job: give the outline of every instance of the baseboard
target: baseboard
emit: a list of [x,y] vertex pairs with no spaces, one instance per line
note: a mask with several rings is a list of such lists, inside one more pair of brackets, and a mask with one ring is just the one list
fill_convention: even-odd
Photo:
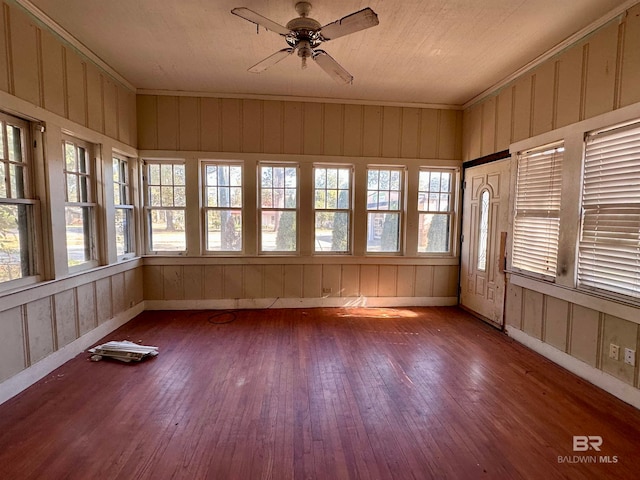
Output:
[[542,355],[557,364],[636,408],[640,409],[640,390],[636,388],[561,351],[552,346],[541,341],[511,326],[507,326],[506,333],[515,340]]
[[18,394],[85,350],[103,337],[126,323],[145,310],[145,301],[140,303],[110,319],[84,335],[6,380],[0,384],[0,404],[1,404]]
[[350,307],[399,307],[422,306],[453,306],[458,304],[457,297],[336,297],[314,298],[272,298],[250,299],[218,299],[196,300],[145,300],[145,310],[186,310],[249,309],[280,308]]

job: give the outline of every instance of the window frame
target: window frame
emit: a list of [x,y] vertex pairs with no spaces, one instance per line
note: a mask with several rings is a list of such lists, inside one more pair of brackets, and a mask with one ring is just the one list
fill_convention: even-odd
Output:
[[[457,168],[421,166],[418,169],[418,176],[416,197],[417,201],[416,207],[418,226],[416,230],[417,241],[416,252],[418,256],[439,257],[450,257],[456,255],[455,251],[454,238],[457,231],[456,223],[457,219],[458,199],[458,176],[459,171]],[[420,251],[420,239],[419,241],[421,216],[427,214],[438,214],[447,215],[449,219],[448,248],[447,252],[438,252]],[[420,207],[420,195],[423,193],[428,195],[432,193],[431,190],[420,190],[420,174],[423,172],[430,172],[450,173],[449,191],[444,193],[449,194],[449,208],[446,210],[422,210]],[[439,195],[443,195],[443,190],[437,190]]]
[[[117,253],[118,247],[117,236],[115,244],[117,260],[120,261],[135,257],[137,252],[135,240],[136,225],[135,212],[135,206],[133,200],[133,194],[132,182],[134,170],[133,165],[134,159],[127,156],[114,152],[112,154],[114,197],[113,201],[114,213],[114,224],[117,210],[123,210],[128,217],[126,230],[124,237],[129,249],[122,254]],[[124,196],[125,202],[117,203],[115,195],[116,185],[119,191],[120,200]],[[116,164],[117,164],[119,175],[119,181],[115,176]],[[121,181],[121,176],[124,171],[125,177],[124,181]],[[117,225],[114,226],[117,232]]]
[[[185,159],[169,159],[145,158],[142,160],[143,180],[143,200],[145,243],[145,251],[146,255],[183,256],[187,254],[188,247],[187,204],[187,167]],[[184,219],[184,250],[153,250],[153,229],[151,220],[151,216],[154,210],[163,210],[182,211]],[[169,184],[164,184],[161,179],[162,175],[161,169],[162,165],[172,165],[172,178],[176,178],[173,166],[179,165],[183,166],[185,175],[185,181],[184,185],[176,185],[185,189],[185,193],[184,206],[166,205],[152,205],[151,198],[151,187],[167,187]],[[160,179],[160,184],[150,184],[150,165],[158,165],[160,169],[159,173]],[[176,183],[170,183],[173,190],[172,200],[175,204],[175,193]]]
[[[638,227],[640,215],[640,187],[630,196],[620,192],[620,179],[624,178],[624,187],[629,186],[628,177],[640,168],[640,118],[584,133],[584,144],[583,167],[580,201],[580,222],[579,226],[575,276],[577,290],[636,304],[640,303],[640,252],[640,231]],[[638,144],[631,154],[627,152],[623,155],[627,160],[619,159],[620,155],[610,155],[604,158],[596,152],[611,136],[613,141],[620,139],[627,131],[633,132],[633,142]],[[606,288],[608,280],[602,271],[604,267],[615,270],[618,288]],[[634,246],[635,254],[626,255],[622,247],[624,241],[630,239],[630,232],[635,233]],[[635,279],[625,287],[619,280],[621,271]],[[602,257],[608,257],[613,244],[614,251],[623,254],[618,256],[618,260],[603,261]],[[589,243],[585,239],[585,226],[594,224],[595,228],[589,230],[589,237],[594,237]],[[620,217],[631,217],[635,219],[636,226],[629,231],[628,219]],[[587,263],[587,257],[591,257],[591,272],[583,263]],[[635,265],[635,269],[623,270],[627,265]],[[597,260],[595,256],[598,250],[602,251]],[[602,272],[602,277],[597,276],[598,270]],[[614,190],[607,192],[607,187]],[[615,146],[609,143],[608,148]],[[592,160],[595,166],[589,165]],[[591,147],[596,151],[591,153]],[[609,226],[609,230],[602,229]]]
[[[258,243],[258,251],[259,255],[295,256],[300,254],[300,164],[296,162],[266,162],[258,162],[256,173],[257,195],[257,202],[256,214],[258,225],[258,233],[257,237]],[[291,207],[262,207],[262,193],[263,189],[262,180],[262,167],[281,168],[295,168],[296,174],[296,183],[295,187],[296,197],[295,208]],[[270,211],[295,212],[296,232],[295,236],[296,246],[295,250],[263,250],[263,213]],[[286,191],[286,178],[283,187]],[[271,189],[276,188],[272,181]]]
[[[201,160],[201,204],[202,206],[201,211],[202,233],[201,239],[202,245],[202,250],[206,255],[219,256],[232,256],[245,254],[246,233],[245,223],[246,219],[245,210],[245,187],[246,183],[244,162],[240,161],[226,160]],[[240,167],[240,172],[241,184],[238,186],[229,185],[229,188],[240,188],[241,192],[241,196],[240,207],[232,207],[208,206],[208,188],[218,188],[220,185],[209,185],[207,182],[207,166]],[[236,211],[240,210],[240,248],[237,250],[217,250],[209,249],[208,240],[208,213],[211,211]]]
[[[560,249],[561,201],[563,188],[562,175],[565,153],[565,141],[561,140],[518,152],[516,163],[514,200],[513,207],[511,253],[511,269],[516,272],[555,283],[558,272],[558,258]],[[536,268],[534,260],[528,251],[531,244],[526,238],[539,237],[549,234],[549,224],[535,228],[530,222],[550,220],[555,218],[557,225],[554,230],[557,238],[546,237],[544,247],[547,250],[544,263],[551,265],[551,269]],[[544,165],[535,165],[532,161],[537,156]],[[518,222],[529,218],[529,227]],[[543,196],[541,188],[547,189]],[[544,182],[543,187],[538,186]]]
[[[26,231],[25,247],[26,253],[20,250],[20,263],[21,277],[0,281],[0,292],[35,284],[41,279],[41,270],[43,266],[40,255],[40,203],[38,199],[35,184],[35,162],[30,148],[32,135],[30,122],[21,118],[0,111],[0,124],[2,139],[2,152],[0,152],[0,163],[5,171],[9,168],[9,174],[4,174],[0,179],[4,184],[6,196],[0,197],[0,206],[27,206],[27,218],[23,227]],[[7,129],[9,125],[21,130],[21,144],[22,162],[11,161],[8,151],[8,140]],[[11,170],[10,165],[19,165],[23,169],[22,174],[24,192],[22,196],[16,197],[11,193]],[[24,254],[29,258],[23,263],[22,258]],[[27,273],[23,274],[26,267]]]
[[[62,180],[64,184],[65,231],[68,227],[66,217],[68,209],[75,208],[86,209],[89,217],[87,226],[83,223],[83,232],[85,243],[85,250],[89,252],[89,259],[74,265],[70,264],[68,231],[66,232],[65,239],[68,272],[73,273],[93,268],[100,266],[100,228],[98,216],[99,205],[98,200],[97,178],[98,174],[97,163],[94,153],[96,147],[91,143],[67,134],[62,134],[63,171]],[[67,164],[66,153],[67,145],[72,145],[78,162],[78,149],[84,149],[86,171],[82,172],[79,166],[77,170],[67,170]],[[86,194],[83,201],[81,188],[76,201],[69,201],[69,186],[68,181],[71,175],[77,180],[86,179]]]
[[[395,165],[367,165],[366,170],[366,177],[364,193],[365,197],[366,215],[366,233],[364,249],[365,256],[400,256],[404,255],[405,241],[405,225],[406,195],[407,167]],[[368,199],[371,192],[377,192],[386,191],[391,192],[391,189],[369,189],[369,172],[375,170],[379,171],[399,172],[400,176],[398,194],[398,208],[393,210],[389,209],[370,209]],[[375,214],[377,211],[379,214],[394,213],[398,215],[398,247],[396,251],[369,250],[369,238],[372,227],[369,222],[370,214]]]
[[[313,224],[313,236],[312,238],[314,255],[353,255],[353,233],[354,227],[353,223],[354,199],[354,177],[355,169],[353,165],[349,164],[331,164],[319,163],[313,165],[312,172],[312,183],[313,181],[312,196]],[[332,250],[328,251],[316,250],[316,235],[317,221],[316,217],[318,212],[333,213],[345,213],[348,215],[347,228],[347,247],[345,251]],[[346,189],[340,189],[338,183],[336,188],[329,188],[325,183],[325,187],[319,189],[316,185],[316,172],[321,169],[325,171],[325,176],[327,170],[347,170],[349,174],[348,186],[347,190],[348,194],[348,208],[330,208],[316,208],[316,201],[318,190],[326,192],[332,190],[339,192]]]

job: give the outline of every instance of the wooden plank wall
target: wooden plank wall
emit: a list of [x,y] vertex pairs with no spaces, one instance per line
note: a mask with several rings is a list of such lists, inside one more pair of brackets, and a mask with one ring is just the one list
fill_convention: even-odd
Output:
[[3,296],[0,316],[0,383],[57,351],[106,322],[117,317],[143,301],[143,267],[128,267],[120,265],[107,268],[80,276],[41,285],[29,290],[10,295]]
[[640,327],[638,323],[600,312],[585,306],[516,285],[509,284],[507,288],[506,311],[506,320],[509,325],[521,330],[528,335],[572,356],[594,368],[610,375],[633,387],[640,388],[640,374],[636,367],[609,358],[609,347],[611,343],[618,345],[622,356],[625,348],[640,352]]
[[69,120],[133,147],[137,143],[136,104],[136,93],[121,84],[37,22],[18,6],[12,3],[0,3],[0,89]]
[[[636,5],[618,20],[614,20],[561,53],[464,111],[463,118],[463,160],[470,160],[509,148],[511,143],[523,140],[640,102],[640,5]],[[507,324],[538,340],[634,387],[640,388],[640,369],[608,358],[608,350],[610,342],[640,352],[639,324],[575,303],[509,283],[507,287],[507,306],[505,318]]]
[[137,95],[138,126],[138,149],[144,150],[218,152],[322,155],[399,159],[408,158],[461,160],[462,112],[458,110],[302,102],[163,95]]
[[455,299],[457,295],[458,265],[427,265],[393,264],[391,260],[384,264],[365,263],[361,264],[287,264],[266,260],[262,263],[247,264],[240,260],[236,263],[199,265],[189,264],[162,264],[162,259],[147,259],[144,269],[145,289],[145,300],[211,300],[234,299],[285,298],[412,297],[428,298]]
[[507,149],[511,143],[528,138],[635,103],[640,102],[640,23],[640,4],[628,11],[621,21],[614,20],[599,30],[488,97],[464,111],[463,161],[469,160]]

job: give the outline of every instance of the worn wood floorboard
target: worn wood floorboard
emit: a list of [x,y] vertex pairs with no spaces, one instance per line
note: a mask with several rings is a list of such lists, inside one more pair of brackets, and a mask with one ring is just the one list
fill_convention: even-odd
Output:
[[[217,312],[145,312],[101,341],[126,339],[160,347],[160,356],[134,365],[112,361],[90,362],[87,354],[80,355],[0,407],[0,479],[348,479],[593,479],[638,478],[640,411],[585,382],[455,307],[390,309],[314,309],[242,311],[221,315]],[[572,452],[573,435],[599,435],[603,438],[602,452]],[[585,458],[595,455],[598,463],[559,463],[558,457]],[[600,463],[600,456],[618,457],[615,464]]]

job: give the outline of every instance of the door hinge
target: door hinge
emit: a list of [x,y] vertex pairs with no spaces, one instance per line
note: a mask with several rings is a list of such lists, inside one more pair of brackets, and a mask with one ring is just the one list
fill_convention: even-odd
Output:
[[463,243],[464,241],[464,235],[463,233],[460,237],[460,243]]

